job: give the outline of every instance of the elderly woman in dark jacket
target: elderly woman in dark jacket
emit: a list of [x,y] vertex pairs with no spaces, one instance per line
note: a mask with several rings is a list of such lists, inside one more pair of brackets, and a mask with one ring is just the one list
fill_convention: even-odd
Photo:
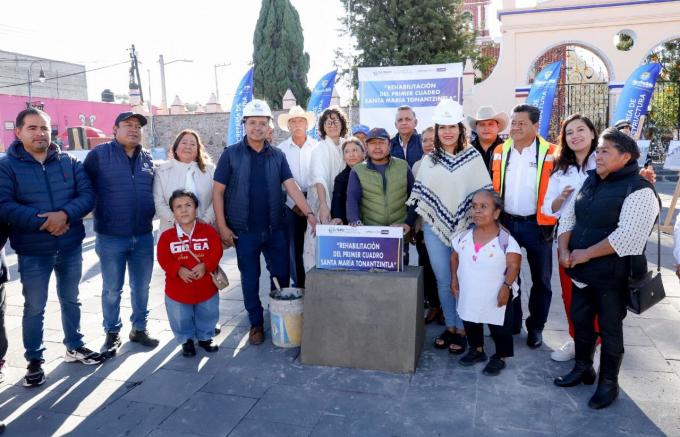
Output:
[[609,128],[600,135],[596,158],[596,170],[590,172],[580,191],[567,206],[560,220],[558,232],[558,251],[560,264],[565,267],[573,283],[571,314],[574,322],[576,362],[571,372],[555,379],[554,384],[563,387],[594,383],[593,355],[597,338],[594,328],[594,317],[598,315],[602,344],[598,388],[588,403],[591,408],[598,409],[609,406],[618,396],[618,375],[624,352],[622,321],[626,314],[628,277],[644,273],[647,269],[644,248],[660,209],[654,187],[640,176],[637,161],[639,154],[636,141],[614,128]]
[[331,215],[333,224],[347,224],[346,210],[347,194],[347,190],[350,172],[353,166],[365,160],[365,150],[362,142],[357,137],[351,137],[342,145],[343,157],[346,166],[342,172],[335,177],[331,206]]

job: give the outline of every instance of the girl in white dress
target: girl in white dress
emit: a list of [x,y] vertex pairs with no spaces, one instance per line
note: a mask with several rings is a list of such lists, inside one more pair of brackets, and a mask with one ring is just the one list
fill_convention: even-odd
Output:
[[472,197],[472,216],[475,226],[452,238],[451,273],[451,292],[458,300],[457,312],[463,321],[469,347],[469,352],[458,361],[462,366],[469,366],[488,360],[484,348],[483,323],[488,324],[496,350],[482,372],[487,376],[497,376],[505,366],[504,358],[513,356],[512,322],[513,318],[511,301],[516,294],[517,286],[515,282],[519,272],[521,261],[521,251],[518,244],[508,231],[500,226],[499,219],[502,209],[502,201],[496,192],[488,189],[480,189]]

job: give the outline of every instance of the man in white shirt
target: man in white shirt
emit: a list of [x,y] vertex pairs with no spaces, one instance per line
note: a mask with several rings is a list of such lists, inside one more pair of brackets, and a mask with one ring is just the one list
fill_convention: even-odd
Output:
[[[308,178],[311,153],[317,142],[306,134],[309,129],[314,126],[316,119],[315,115],[311,112],[304,111],[299,105],[289,109],[289,114],[281,114],[278,118],[279,127],[283,130],[289,132],[292,136],[277,146],[285,155],[295,181],[306,196],[308,188]],[[289,240],[291,278],[293,287],[305,288],[305,274],[302,255],[304,244],[304,237],[307,226],[307,218],[288,195],[286,201],[286,227]]]
[[[526,249],[532,280],[529,302],[529,316],[526,321],[528,347],[537,348],[542,345],[542,332],[548,316],[552,294],[551,286],[552,266],[552,234],[556,219],[543,213],[542,208],[554,160],[555,146],[538,135],[539,109],[530,105],[518,105],[513,110],[511,121],[510,139],[495,148],[492,164],[494,189],[503,197],[505,206],[503,217],[503,223],[520,245]],[[517,335],[521,331],[522,317],[521,300],[517,298],[513,302],[514,323],[512,329]]]

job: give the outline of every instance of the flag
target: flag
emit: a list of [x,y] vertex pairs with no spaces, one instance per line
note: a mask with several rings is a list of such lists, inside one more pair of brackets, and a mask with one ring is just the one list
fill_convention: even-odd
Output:
[[[326,74],[318,81],[311,94],[307,107],[307,111],[313,112],[318,120],[321,113],[329,106],[337,72],[335,70]],[[317,125],[310,128],[309,135],[312,137],[318,139]]]
[[251,67],[240,82],[235,93],[231,108],[228,130],[228,145],[236,144],[242,140],[244,135],[242,120],[242,115],[244,107],[246,104],[253,100],[253,75],[254,67]]
[[539,133],[542,137],[546,137],[549,129],[553,103],[562,65],[562,60],[546,65],[535,78],[526,101],[527,104],[535,106],[540,110],[539,129]]
[[638,129],[641,116],[646,114],[655,86],[656,81],[661,71],[662,67],[659,63],[650,63],[638,67],[629,77],[626,82],[620,95],[614,116],[612,120],[612,125],[618,121],[624,119],[631,122],[631,135],[634,137]]

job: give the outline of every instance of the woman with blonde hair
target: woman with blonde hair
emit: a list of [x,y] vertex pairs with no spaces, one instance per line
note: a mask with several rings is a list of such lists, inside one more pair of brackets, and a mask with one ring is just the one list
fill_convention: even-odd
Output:
[[214,212],[212,206],[212,181],[215,167],[210,157],[207,153],[198,133],[194,130],[184,129],[176,136],[171,151],[172,158],[161,164],[154,179],[154,202],[157,215],[160,219],[160,230],[159,234],[168,229],[174,224],[175,218],[169,207],[169,200],[173,192],[179,189],[185,189],[194,193],[199,200],[198,219],[206,223],[213,224],[215,220]]

